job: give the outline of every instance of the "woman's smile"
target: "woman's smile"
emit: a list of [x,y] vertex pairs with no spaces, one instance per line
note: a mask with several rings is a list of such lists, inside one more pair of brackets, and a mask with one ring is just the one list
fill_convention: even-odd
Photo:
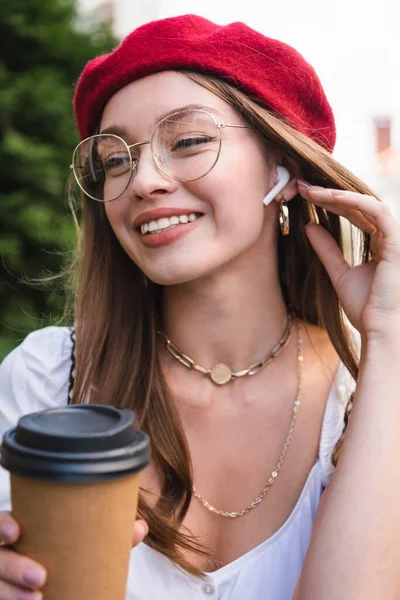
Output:
[[140,239],[144,246],[151,248],[156,248],[171,244],[181,239],[192,231],[203,217],[202,213],[194,213],[192,212],[183,214],[179,216],[175,214],[171,217],[162,217],[157,220],[152,220],[141,225],[137,230]]

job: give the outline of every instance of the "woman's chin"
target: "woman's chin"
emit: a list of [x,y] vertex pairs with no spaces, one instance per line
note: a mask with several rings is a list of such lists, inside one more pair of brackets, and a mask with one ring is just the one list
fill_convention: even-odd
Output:
[[177,273],[167,272],[161,273],[149,272],[145,273],[148,279],[157,284],[165,286],[172,285],[177,285],[187,283],[195,280],[199,278],[199,276],[192,273]]
[[188,265],[174,265],[170,262],[162,268],[157,268],[153,265],[148,269],[144,269],[142,264],[141,267],[148,279],[159,285],[177,285],[192,282],[208,275],[214,271],[214,267],[208,268],[207,267],[203,260],[196,268],[194,264]]

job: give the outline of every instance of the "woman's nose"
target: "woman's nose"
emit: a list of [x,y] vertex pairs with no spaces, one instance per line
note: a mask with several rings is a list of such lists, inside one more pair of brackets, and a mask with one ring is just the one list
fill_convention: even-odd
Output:
[[139,200],[162,193],[171,193],[177,188],[178,182],[170,178],[159,170],[153,158],[150,143],[141,148],[140,154],[134,168],[130,185],[130,191],[132,198]]

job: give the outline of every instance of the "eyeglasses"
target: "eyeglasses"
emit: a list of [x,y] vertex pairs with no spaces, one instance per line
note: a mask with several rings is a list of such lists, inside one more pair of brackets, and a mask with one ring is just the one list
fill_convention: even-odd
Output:
[[166,117],[156,124],[149,140],[128,145],[121,137],[113,134],[100,134],[94,135],[80,142],[74,150],[71,167],[78,185],[87,196],[97,201],[106,202],[115,200],[125,192],[139,164],[139,147],[150,143],[153,160],[158,169],[169,178],[182,182],[196,181],[209,173],[217,163],[221,150],[221,129],[229,127],[236,128],[250,128],[249,126],[220,123],[207,111],[199,109],[183,109]]

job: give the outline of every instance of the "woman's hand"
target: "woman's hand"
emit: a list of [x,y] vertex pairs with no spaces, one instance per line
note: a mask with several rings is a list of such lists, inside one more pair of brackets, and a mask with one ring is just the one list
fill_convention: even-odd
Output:
[[134,547],[141,543],[147,535],[149,530],[148,526],[145,520],[139,520],[139,519],[135,521],[133,538],[132,547]]
[[41,565],[27,557],[18,554],[11,549],[7,549],[7,545],[15,543],[19,537],[20,533],[19,525],[8,512],[0,512],[0,542],[2,546],[0,549],[0,600],[42,600],[43,594],[39,591],[45,583],[46,579],[46,571]]
[[[47,574],[44,568],[37,562],[19,554],[11,549],[6,547],[17,541],[20,535],[20,529],[18,523],[14,520],[9,512],[0,512],[0,600],[42,600],[43,595],[39,590],[45,585]],[[132,545],[133,547],[139,544],[146,536],[148,532],[148,528],[147,523],[143,520],[135,521]]]
[[323,227],[312,223],[305,227],[309,240],[325,267],[333,284],[346,314],[352,324],[360,333],[368,336],[399,335],[400,331],[400,226],[386,205],[373,197],[354,192],[329,189],[310,185],[299,180],[299,191],[304,199],[331,212],[344,217],[359,229],[371,235],[371,248],[373,259],[370,263],[350,267],[334,239]]

